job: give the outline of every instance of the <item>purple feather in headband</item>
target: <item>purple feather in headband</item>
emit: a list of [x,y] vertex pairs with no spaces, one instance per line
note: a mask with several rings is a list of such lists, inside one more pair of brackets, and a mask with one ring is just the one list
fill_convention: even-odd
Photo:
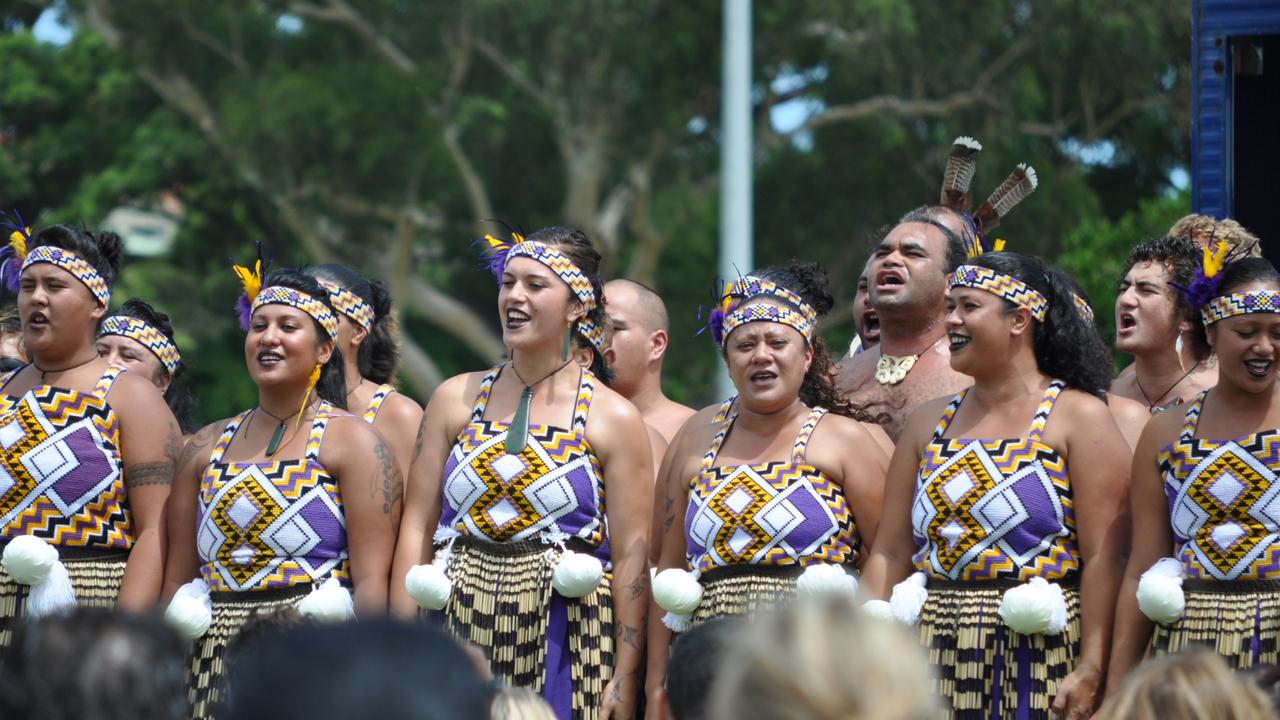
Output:
[[0,281],[12,294],[17,295],[20,288],[20,275],[22,266],[31,243],[31,230],[26,225],[18,211],[14,210],[11,217],[7,215],[0,215],[0,227],[10,231],[8,243],[0,248]]
[[476,242],[488,255],[482,263],[482,267],[486,267],[494,276],[496,280],[500,280],[506,264],[508,254],[514,245],[526,241],[523,233],[505,222],[500,220],[490,220],[500,224],[506,228],[512,239],[511,241],[502,240],[490,234],[486,234],[482,240]]
[[262,288],[263,279],[267,272],[271,261],[271,257],[263,258],[262,242],[257,242],[257,258],[252,268],[237,265],[232,261],[232,269],[241,282],[245,292],[236,300],[236,311],[242,330],[247,332],[249,328],[253,301]]

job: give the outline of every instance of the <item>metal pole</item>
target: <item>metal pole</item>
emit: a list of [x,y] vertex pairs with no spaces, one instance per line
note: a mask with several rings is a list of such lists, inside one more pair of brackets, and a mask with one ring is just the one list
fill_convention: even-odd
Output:
[[[722,279],[729,279],[753,269],[752,186],[751,138],[752,128],[751,105],[751,0],[723,0],[723,25],[720,232],[719,274]],[[717,390],[719,397],[726,398],[735,392],[722,363],[717,376]]]

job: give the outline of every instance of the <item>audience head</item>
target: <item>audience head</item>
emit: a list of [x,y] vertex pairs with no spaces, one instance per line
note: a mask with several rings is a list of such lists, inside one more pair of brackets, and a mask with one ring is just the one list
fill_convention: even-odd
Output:
[[1255,685],[1230,670],[1224,660],[1210,650],[1197,648],[1180,654],[1169,655],[1150,660],[1138,666],[1095,716],[1099,720],[1270,720],[1274,717],[1268,697]]
[[825,720],[831,718],[858,718],[864,720],[924,720],[937,716],[936,700],[928,691],[931,670],[917,641],[894,623],[868,617],[846,596],[798,600],[775,613],[761,615],[729,642],[725,655],[734,659],[724,666],[711,691],[711,720]]
[[186,645],[156,616],[121,613],[102,608],[76,608],[72,612],[18,622],[11,644],[0,659],[0,717],[33,720],[181,720],[187,717],[185,665]]
[[222,718],[226,720],[245,720],[268,717],[278,720],[337,720],[405,718],[420,720],[482,720],[488,717],[491,693],[464,651],[453,639],[433,628],[382,621],[291,628],[255,643],[252,653],[244,653],[230,669],[228,699]]
[[27,360],[25,349],[23,344],[21,319],[16,306],[9,306],[0,311],[0,372],[5,372],[22,366]]
[[726,650],[733,638],[748,629],[747,621],[739,617],[721,617],[704,622],[677,636],[671,650],[660,711],[665,720],[708,720],[708,701],[716,677],[728,664]]
[[556,716],[553,710],[541,696],[535,692],[526,688],[506,687],[497,692],[492,704],[491,720],[556,720]]

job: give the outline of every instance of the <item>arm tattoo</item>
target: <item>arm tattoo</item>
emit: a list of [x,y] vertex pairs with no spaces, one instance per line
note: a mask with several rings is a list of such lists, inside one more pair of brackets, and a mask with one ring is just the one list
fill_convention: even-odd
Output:
[[190,439],[182,450],[181,454],[174,468],[176,472],[182,472],[200,453],[211,445],[216,429],[215,427],[211,426],[202,430]]
[[[418,460],[422,452],[426,433],[426,420],[425,415],[418,429],[411,459],[411,466]],[[401,470],[407,471],[407,468]]]
[[392,525],[393,533],[398,535],[398,531],[400,507],[403,496],[403,482],[400,471],[395,461],[394,455],[384,441],[379,440],[374,449],[374,454],[378,461],[378,468],[371,477],[370,492],[371,496],[375,496],[380,487],[383,498],[383,513],[392,516]]
[[163,450],[165,456],[176,470],[184,449],[183,446],[182,437],[176,425],[171,423],[168,431]]
[[167,460],[159,462],[141,463],[126,467],[124,472],[126,488],[131,488],[148,485],[171,485],[173,476],[173,464]]
[[629,589],[631,599],[634,600],[638,598],[646,592],[648,584],[648,578],[642,575],[637,577],[623,587]]
[[634,627],[626,625],[619,625],[619,634],[622,642],[638,650],[640,649],[637,641],[638,629]]

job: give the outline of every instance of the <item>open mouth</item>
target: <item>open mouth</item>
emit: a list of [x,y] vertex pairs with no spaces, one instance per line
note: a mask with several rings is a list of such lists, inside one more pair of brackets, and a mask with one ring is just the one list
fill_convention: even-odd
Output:
[[777,379],[777,374],[772,371],[762,370],[750,374],[749,379],[753,384],[762,385],[769,384]]
[[48,318],[42,311],[34,311],[28,317],[27,322],[28,326],[35,327],[43,327],[48,325]]
[[949,347],[952,352],[958,351],[968,345],[971,341],[970,337],[957,333],[948,333]]
[[880,325],[876,311],[868,309],[862,313],[860,324],[862,329],[862,335],[865,340],[877,340],[880,334]]
[[274,367],[283,361],[285,357],[274,351],[264,350],[258,352],[255,358],[258,364],[264,367]]
[[1119,315],[1117,321],[1117,330],[1123,333],[1131,331],[1136,327],[1136,319],[1132,313],[1124,312]]
[[905,279],[903,275],[900,271],[893,269],[885,269],[878,272],[876,276],[876,286],[877,290],[893,289],[905,285]]
[[514,309],[508,309],[506,313],[505,326],[508,329],[516,329],[525,325],[531,320],[530,316],[522,311]]
[[1260,378],[1265,377],[1269,374],[1273,364],[1273,360],[1257,359],[1250,359],[1243,362],[1250,375]]

